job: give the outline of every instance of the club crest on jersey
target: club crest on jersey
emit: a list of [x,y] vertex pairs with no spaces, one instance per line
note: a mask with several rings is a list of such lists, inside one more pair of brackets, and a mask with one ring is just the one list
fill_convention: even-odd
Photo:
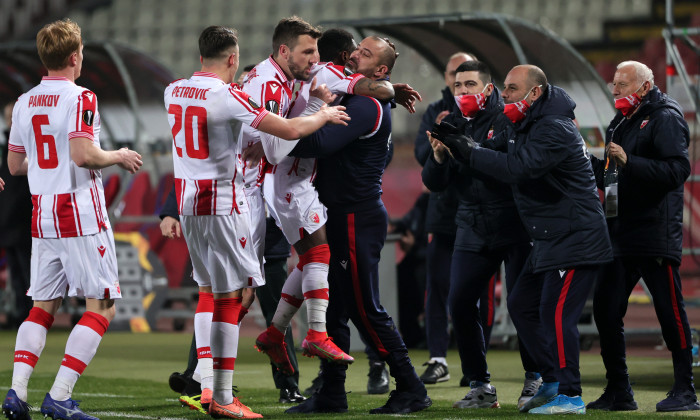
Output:
[[105,246],[101,245],[97,248],[102,258],[103,257],[106,251],[106,250]]
[[117,293],[121,294],[120,285],[118,281],[116,281],[115,280],[114,285],[117,291]]
[[310,216],[310,221],[317,224],[320,223],[320,218],[317,212],[312,212]]
[[245,248],[247,242],[247,238],[245,237],[241,237],[239,240],[240,243],[243,248]]
[[640,125],[640,130],[644,128],[648,123],[649,121],[649,117],[647,116],[642,122]]
[[84,123],[88,126],[92,126],[93,125],[94,117],[94,112],[91,110],[84,110],[82,114],[82,119]]
[[255,67],[247,74],[243,81],[243,84],[247,83],[254,78],[258,76],[257,73],[256,67]]
[[291,193],[287,193],[285,197],[286,200],[289,204],[291,201],[292,195]]
[[487,139],[491,139],[493,137],[494,133],[494,127],[492,126],[488,132],[487,137]]

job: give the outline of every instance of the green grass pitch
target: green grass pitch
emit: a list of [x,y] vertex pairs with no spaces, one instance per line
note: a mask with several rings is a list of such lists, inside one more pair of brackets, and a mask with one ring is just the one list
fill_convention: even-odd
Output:
[[[86,412],[104,419],[205,419],[209,417],[180,406],[176,395],[168,388],[167,379],[170,373],[184,369],[192,335],[181,333],[136,334],[117,332],[108,332],[103,339],[97,354],[76,385],[73,397],[82,401],[81,406]],[[347,385],[349,409],[347,414],[304,416],[283,414],[288,405],[277,403],[279,393],[274,387],[267,358],[254,350],[252,337],[243,337],[240,343],[234,378],[241,400],[266,418],[324,418],[365,419],[370,409],[381,405],[386,401],[387,395],[366,395],[368,365],[364,353],[353,353],[357,361],[349,368]],[[516,404],[522,385],[523,375],[517,352],[494,350],[489,352],[488,358],[493,384],[498,390],[501,409],[461,410],[452,408],[452,403],[464,397],[468,389],[458,387],[461,376],[457,352],[451,350],[448,358],[452,379],[447,382],[428,386],[428,392],[433,401],[433,406],[427,410],[402,417],[429,419],[482,419],[520,417],[525,416],[517,411]],[[629,365],[640,410],[628,413],[604,413],[588,411],[587,417],[612,419],[681,416],[700,418],[700,412],[673,414],[655,414],[655,404],[664,397],[672,383],[672,367],[669,353],[668,358],[630,358]],[[29,403],[35,407],[31,417],[36,419],[43,418],[37,409],[51,385],[59,366],[68,332],[54,330],[48,334],[47,343],[29,385]],[[584,354],[581,359],[584,399],[587,402],[599,396],[605,383],[602,362],[598,354]],[[5,392],[11,386],[12,362],[15,334],[11,332],[0,332],[0,391]],[[299,354],[302,390],[308,386],[318,371],[318,359],[308,359]],[[420,374],[423,369],[420,364],[429,358],[426,350],[414,350],[409,353]]]

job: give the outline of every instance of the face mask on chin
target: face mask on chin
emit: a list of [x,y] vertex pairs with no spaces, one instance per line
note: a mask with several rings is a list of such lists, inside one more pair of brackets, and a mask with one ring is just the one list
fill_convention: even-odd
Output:
[[641,98],[636,93],[642,88],[643,84],[639,89],[630,95],[615,100],[615,108],[618,110],[626,117],[633,113],[641,103]]
[[486,98],[485,91],[489,85],[487,84],[484,88],[481,93],[477,94],[455,95],[455,101],[461,112],[463,116],[467,118],[471,118],[476,115],[479,111],[483,110],[485,106]]
[[[505,104],[503,113],[514,123],[521,121],[526,115],[527,110],[529,109],[530,105],[526,100],[534,88],[534,86],[522,100],[509,104]],[[542,87],[539,85],[535,87]]]

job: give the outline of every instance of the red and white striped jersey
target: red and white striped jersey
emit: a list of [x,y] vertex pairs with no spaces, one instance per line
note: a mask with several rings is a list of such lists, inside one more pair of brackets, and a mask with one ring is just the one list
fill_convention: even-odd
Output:
[[247,212],[248,208],[243,191],[241,152],[241,130],[244,124],[257,127],[267,113],[254,99],[234,85],[226,84],[213,73],[195,72],[191,79],[176,80],[165,89],[164,100],[173,137],[173,154],[176,194],[180,215],[220,215]]
[[44,77],[40,84],[21,96],[14,107],[9,144],[9,150],[20,153],[26,153],[28,160],[28,179],[33,200],[32,236],[39,238],[60,238],[92,235],[110,227],[104,200],[101,171],[79,168],[71,159],[69,140],[77,138],[88,138],[99,148],[100,117],[97,108],[97,99],[94,93],[62,77]]
[[[316,172],[316,160],[312,158],[301,159],[288,156],[298,141],[286,141],[270,135],[263,135],[262,138],[266,154],[271,162],[276,163],[272,171],[276,176],[306,177],[308,182],[312,182]],[[338,95],[338,103],[344,94],[353,92],[354,87],[358,80],[365,77],[359,73],[348,76],[344,75],[344,67],[330,63],[320,63],[312,67],[312,74],[310,79],[316,78],[316,85],[325,84],[332,93]],[[311,83],[302,82],[298,96],[294,102],[292,107],[287,117],[292,118],[302,115],[309,100]]]
[[322,63],[318,63],[311,68],[311,75],[308,82],[302,82],[299,95],[295,100],[288,116],[290,118],[297,117],[301,115],[306,107],[310,93],[310,87],[313,79],[315,76],[317,86],[325,84],[331,92],[340,96],[335,102],[339,102],[340,97],[345,94],[354,94],[354,87],[358,80],[365,77],[361,74],[357,73],[350,75],[345,75],[343,66],[333,64],[332,62]]
[[[243,90],[257,101],[267,110],[282,117],[286,117],[294,99],[298,92],[294,92],[295,85],[293,79],[288,79],[284,72],[271,56],[256,65],[246,76],[243,83]],[[255,194],[263,181],[265,174],[265,164],[259,164],[251,168],[244,168],[244,183],[247,195]],[[260,131],[250,127],[244,127],[242,148],[245,149],[260,141]]]

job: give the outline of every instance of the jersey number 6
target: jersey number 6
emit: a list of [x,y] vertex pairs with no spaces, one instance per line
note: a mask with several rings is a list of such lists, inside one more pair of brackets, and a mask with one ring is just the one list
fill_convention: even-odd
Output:
[[54,136],[42,133],[42,125],[49,125],[49,120],[48,115],[44,114],[32,116],[32,124],[37,150],[37,160],[39,168],[44,169],[55,169],[58,165],[58,161],[55,140]]
[[[208,135],[207,122],[207,112],[205,108],[197,106],[190,106],[185,109],[184,113],[181,105],[171,104],[168,109],[168,113],[173,115],[175,120],[171,128],[175,148],[178,156],[183,158],[182,148],[177,146],[177,136],[183,127],[183,113],[184,115],[185,143],[186,152],[188,157],[194,159],[205,159],[209,157]],[[196,131],[197,138],[196,147],[194,136]],[[197,122],[195,131],[194,121],[195,117]]]

